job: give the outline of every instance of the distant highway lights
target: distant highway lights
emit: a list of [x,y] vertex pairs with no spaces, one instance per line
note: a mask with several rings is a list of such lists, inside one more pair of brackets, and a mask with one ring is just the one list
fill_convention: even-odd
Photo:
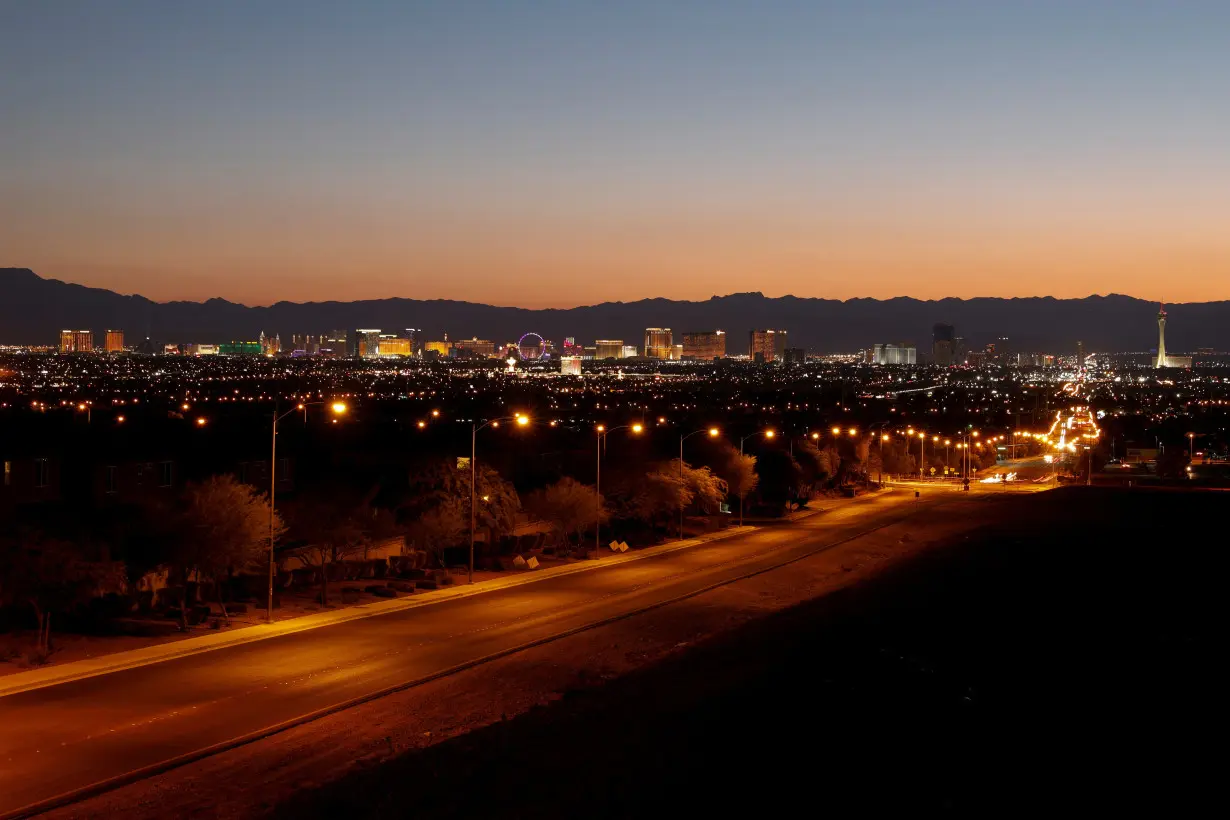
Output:
[[[273,594],[275,559],[274,529],[276,488],[276,447],[279,422],[292,413],[301,411],[305,413],[308,406],[324,405],[324,400],[315,402],[301,402],[291,409],[280,414],[276,405],[272,415],[272,426],[270,472],[268,582],[267,595],[267,621],[272,624]],[[336,401],[331,403],[331,409],[335,416],[344,414],[348,408],[344,402]],[[197,420],[198,426],[205,426],[206,420],[202,417]],[[183,404],[184,409],[188,410],[188,404]]]
[[[716,427],[697,429],[689,434],[680,435],[679,475],[681,492],[684,478],[683,473],[683,468],[684,442],[689,438],[695,435],[703,433],[707,433],[711,438],[715,438],[720,435],[720,430]],[[682,541],[683,535],[685,506],[681,498],[679,510],[680,515],[679,522],[679,537]]]
[[[640,422],[629,425],[622,425],[608,430],[604,425],[600,424],[595,427],[596,437],[596,474],[595,493],[597,497],[597,506],[595,528],[595,560],[600,556],[600,537],[602,506],[602,500],[600,492],[601,462],[604,439],[611,433],[624,429],[628,429],[634,434],[643,433],[644,427]],[[555,426],[555,421],[551,421],[551,425]]]
[[[501,421],[515,421],[518,426],[527,426],[531,421],[529,416],[518,412],[515,416],[491,419],[479,425],[476,420],[472,421],[471,453],[470,462],[471,471],[470,494],[470,536],[468,570],[468,583],[473,584],[475,542],[475,515],[476,461],[476,442],[477,432],[488,426],[498,428]],[[433,416],[438,416],[438,411],[433,411]]]

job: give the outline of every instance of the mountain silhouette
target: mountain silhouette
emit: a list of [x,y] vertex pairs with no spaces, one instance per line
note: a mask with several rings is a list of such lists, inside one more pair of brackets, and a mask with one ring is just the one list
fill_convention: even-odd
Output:
[[[356,328],[380,328],[389,333],[419,327],[428,339],[477,337],[505,343],[532,331],[558,343],[570,335],[585,345],[600,337],[641,346],[645,327],[670,327],[678,344],[686,331],[721,329],[728,332],[728,353],[746,353],[749,329],[758,328],[786,329],[790,346],[820,352],[852,352],[880,342],[913,341],[921,352],[930,350],[932,326],[939,321],[953,325],[972,350],[1005,337],[1008,351],[1072,354],[1079,339],[1088,351],[1147,351],[1155,348],[1157,303],[1115,294],[1066,300],[1047,297],[919,300],[911,298],[833,300],[787,296],[771,298],[755,292],[716,296],[704,301],[678,301],[659,298],[558,309],[523,309],[449,300],[382,299],[347,302],[278,303],[265,307],[251,307],[216,298],[203,302],[155,302],[144,297],[43,278],[26,268],[0,268],[0,344],[55,344],[60,329],[92,329],[98,335],[106,328],[124,330],[129,345],[147,337],[158,343],[214,342],[255,339],[261,331],[280,334],[287,346],[292,333],[319,334]],[[1168,305],[1167,349],[1175,353],[1202,348],[1224,349],[1230,332],[1230,301]]]

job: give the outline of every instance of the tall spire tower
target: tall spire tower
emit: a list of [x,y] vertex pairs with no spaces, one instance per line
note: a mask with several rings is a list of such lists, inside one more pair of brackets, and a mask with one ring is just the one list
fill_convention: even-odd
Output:
[[1155,368],[1163,368],[1167,366],[1167,357],[1165,345],[1165,328],[1167,315],[1164,307],[1164,303],[1160,303],[1157,320],[1159,332],[1159,337],[1157,349],[1157,357],[1155,361]]

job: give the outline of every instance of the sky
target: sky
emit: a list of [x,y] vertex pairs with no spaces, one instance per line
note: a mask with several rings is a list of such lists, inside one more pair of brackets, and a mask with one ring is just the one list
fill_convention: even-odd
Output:
[[403,296],[543,307],[660,297],[694,299],[744,291],[819,297],[1078,296],[1113,292],[1172,302],[1230,300],[1230,2],[1034,0],[1016,2],[631,0],[369,2],[0,0],[0,266],[28,267],[45,276],[166,300],[220,297],[249,304]]

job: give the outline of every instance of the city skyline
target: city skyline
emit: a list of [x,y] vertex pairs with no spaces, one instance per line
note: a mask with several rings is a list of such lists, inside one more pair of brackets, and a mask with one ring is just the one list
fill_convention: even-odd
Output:
[[331,6],[327,4],[22,4],[0,12],[0,103],[9,114],[0,219],[4,264],[28,266],[59,278],[165,300],[223,298],[251,305],[346,298],[475,298],[501,305],[556,307],[657,296],[695,299],[744,290],[823,297],[1073,296],[1120,291],[1166,303],[1230,299],[1230,239],[1221,228],[1230,212],[1230,172],[1221,145],[1230,88],[1230,8],[1210,3],[913,4],[633,2],[616,8],[584,3],[533,9],[490,3]]

